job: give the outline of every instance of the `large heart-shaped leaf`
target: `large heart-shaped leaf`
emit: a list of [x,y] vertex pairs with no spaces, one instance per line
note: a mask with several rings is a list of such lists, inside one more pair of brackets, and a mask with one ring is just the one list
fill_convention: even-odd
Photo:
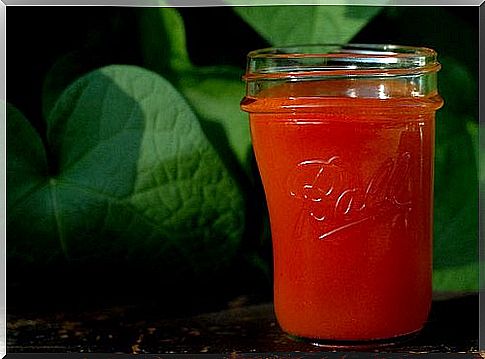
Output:
[[197,119],[178,92],[164,79],[146,70],[128,66],[110,66],[91,73],[78,80],[63,93],[48,117],[48,150],[28,122],[17,110],[9,108],[8,119],[8,254],[17,263],[38,263],[65,258],[71,261],[90,262],[101,260],[111,262],[137,261],[165,266],[172,262],[189,265],[196,272],[217,268],[231,259],[238,245],[244,226],[244,204],[240,190],[203,133]]

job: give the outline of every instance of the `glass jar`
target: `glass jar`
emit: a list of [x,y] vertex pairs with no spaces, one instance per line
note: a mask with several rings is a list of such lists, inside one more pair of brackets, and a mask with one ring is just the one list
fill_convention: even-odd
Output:
[[263,49],[249,53],[246,75],[247,91],[240,107],[249,114],[253,147],[263,183],[270,216],[274,264],[274,302],[277,319],[283,330],[293,336],[324,345],[342,346],[391,342],[418,332],[427,320],[431,302],[434,133],[435,112],[444,103],[437,92],[437,72],[440,68],[435,50],[424,48],[389,45],[322,45]]

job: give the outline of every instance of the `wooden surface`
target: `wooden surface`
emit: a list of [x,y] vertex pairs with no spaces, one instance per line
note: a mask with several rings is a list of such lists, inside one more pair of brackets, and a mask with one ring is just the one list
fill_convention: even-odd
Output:
[[[241,305],[215,312],[184,318],[163,319],[136,306],[124,306],[99,311],[68,313],[64,312],[39,315],[15,312],[15,308],[7,312],[7,352],[12,353],[32,352],[121,353],[262,353],[320,352],[328,350],[305,343],[294,341],[281,332],[275,319],[271,302],[254,305]],[[473,357],[478,357],[478,294],[457,298],[434,301],[428,324],[417,337],[399,345],[365,350],[384,353],[407,353],[406,356],[415,353],[468,353]]]

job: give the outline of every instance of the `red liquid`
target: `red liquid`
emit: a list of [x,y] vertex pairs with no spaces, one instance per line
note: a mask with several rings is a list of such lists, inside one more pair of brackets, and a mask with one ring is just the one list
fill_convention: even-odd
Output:
[[[307,83],[303,85],[283,85],[269,91],[262,97],[243,101],[242,108],[249,112],[253,145],[264,186],[270,214],[274,256],[274,299],[277,318],[284,331],[300,337],[330,340],[356,341],[390,338],[418,331],[426,322],[431,302],[433,151],[434,137],[434,111],[442,104],[439,98],[417,99],[373,99],[309,97],[299,97],[315,90],[317,84]],[[291,98],[284,93],[291,90]]]

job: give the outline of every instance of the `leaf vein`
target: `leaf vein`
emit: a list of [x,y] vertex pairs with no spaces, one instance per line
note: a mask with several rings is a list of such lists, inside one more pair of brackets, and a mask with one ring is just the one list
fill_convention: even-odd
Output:
[[57,197],[56,182],[53,178],[50,182],[50,195],[53,207],[55,223],[59,241],[61,246],[62,251],[66,257],[68,257],[67,248],[65,242],[63,225],[61,219],[61,214]]

